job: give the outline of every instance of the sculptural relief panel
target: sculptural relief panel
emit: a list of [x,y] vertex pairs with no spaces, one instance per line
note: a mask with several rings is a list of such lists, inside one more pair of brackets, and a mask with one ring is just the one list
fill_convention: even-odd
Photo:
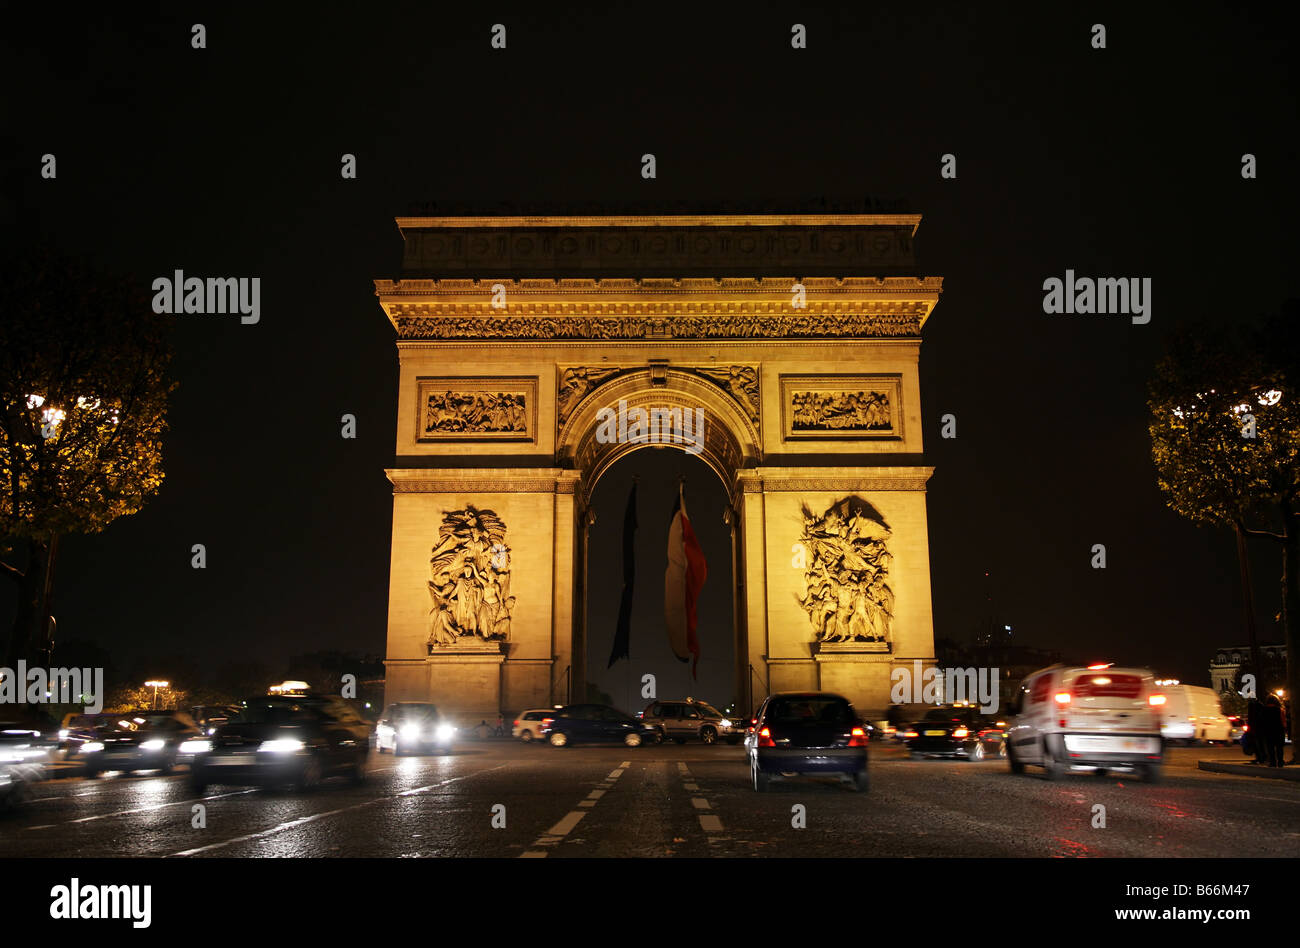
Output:
[[799,376],[783,375],[780,379],[784,439],[902,439],[901,375],[847,376]]
[[537,378],[446,378],[420,378],[417,385],[416,438],[417,442],[460,441],[535,441],[537,402]]

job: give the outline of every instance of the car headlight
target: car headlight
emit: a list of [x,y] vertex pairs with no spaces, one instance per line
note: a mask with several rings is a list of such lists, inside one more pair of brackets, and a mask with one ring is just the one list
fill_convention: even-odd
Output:
[[58,736],[60,741],[64,741],[68,739],[69,735],[69,729],[59,729]]
[[94,741],[83,743],[81,750],[84,753],[90,753],[102,751],[104,748],[103,742]]
[[410,740],[414,740],[419,739],[422,735],[422,730],[420,726],[416,724],[408,724],[401,727],[400,732],[400,737]]
[[724,718],[720,720],[720,726],[728,728],[732,726],[732,721],[728,719]]
[[140,748],[145,751],[155,751],[162,750],[166,745],[165,740],[159,739],[152,739],[141,743]]
[[208,752],[212,750],[212,745],[211,741],[203,739],[195,739],[182,742],[179,748],[179,752],[183,754],[192,754]]
[[436,734],[439,741],[450,741],[453,737],[455,733],[455,728],[448,724],[440,724],[437,728]]
[[303,750],[305,746],[301,740],[293,739],[275,739],[262,742],[258,749],[259,752],[282,753],[293,753]]

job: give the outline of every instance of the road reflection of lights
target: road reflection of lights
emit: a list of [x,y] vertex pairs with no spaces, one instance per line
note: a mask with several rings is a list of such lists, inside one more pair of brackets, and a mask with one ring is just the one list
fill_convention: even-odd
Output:
[[169,787],[170,781],[159,779],[160,775],[151,775],[142,779],[132,781],[129,785],[129,795],[134,798],[133,802],[147,802],[165,794]]

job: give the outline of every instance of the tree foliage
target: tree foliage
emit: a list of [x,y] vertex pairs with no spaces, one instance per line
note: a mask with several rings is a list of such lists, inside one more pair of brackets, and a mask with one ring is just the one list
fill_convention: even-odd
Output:
[[7,540],[101,531],[116,518],[138,512],[163,481],[162,446],[168,397],[174,386],[166,380],[170,356],[163,320],[153,314],[144,287],[94,273],[81,263],[39,250],[14,263],[0,282],[0,535]]

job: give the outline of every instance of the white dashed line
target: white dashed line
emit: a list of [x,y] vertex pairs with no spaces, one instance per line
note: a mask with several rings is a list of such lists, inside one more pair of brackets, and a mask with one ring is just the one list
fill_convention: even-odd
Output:
[[553,847],[559,844],[578,824],[586,814],[614,784],[630,765],[631,761],[625,761],[602,781],[598,788],[591,790],[586,799],[577,803],[581,809],[570,812],[534,842],[533,848],[522,853],[520,858],[547,858],[548,852],[537,847]]

